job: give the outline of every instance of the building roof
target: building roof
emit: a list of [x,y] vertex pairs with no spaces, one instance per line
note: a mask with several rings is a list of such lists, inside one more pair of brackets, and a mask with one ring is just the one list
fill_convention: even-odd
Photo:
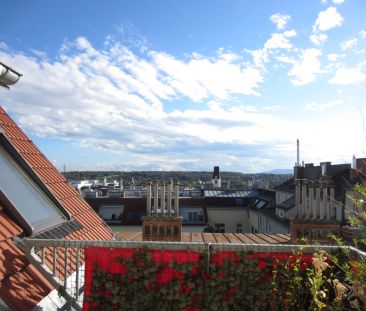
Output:
[[23,233],[23,230],[8,217],[0,205],[0,292],[0,296],[7,304],[11,309],[18,310],[26,310],[30,309],[52,290],[52,286],[48,282],[33,266],[29,264],[24,254],[16,245],[12,238]]
[[[114,237],[113,233],[105,223],[68,183],[65,179],[9,116],[4,109],[0,106],[0,134],[15,150],[17,156],[24,160],[31,173],[36,175],[41,184],[49,191],[54,198],[71,216],[71,222],[63,226],[63,239],[84,240],[108,240]],[[29,264],[23,251],[13,240],[17,237],[23,238],[26,234],[16,218],[8,212],[6,205],[0,203],[0,297],[11,308],[17,310],[29,310],[51,291],[52,287],[33,266]],[[51,262],[51,253],[46,251],[46,261]],[[47,232],[51,236],[57,233]],[[56,230],[59,237],[60,232]],[[73,254],[71,253],[71,263]],[[71,272],[73,267],[69,267]]]
[[[257,244],[282,244],[290,242],[290,236],[287,234],[263,234],[241,233],[211,233],[189,232],[182,232],[181,242],[198,242],[221,243],[234,243]],[[116,240],[137,241],[142,241],[142,232],[121,231],[116,234]]]
[[237,190],[204,190],[204,197],[230,197],[241,198],[246,197],[249,193],[249,191]]
[[295,186],[294,179],[292,178],[288,180],[275,187],[274,190],[279,191],[291,193],[295,193]]
[[282,209],[284,210],[288,210],[295,207],[295,195],[292,196],[286,200],[281,203],[282,204],[277,205],[277,207]]

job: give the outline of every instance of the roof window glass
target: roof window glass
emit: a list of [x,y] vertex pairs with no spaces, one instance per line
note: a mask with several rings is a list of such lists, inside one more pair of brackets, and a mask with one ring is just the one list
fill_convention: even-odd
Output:
[[61,223],[66,220],[56,206],[14,160],[10,156],[1,145],[0,147],[0,189],[2,193],[9,202],[12,208],[15,209],[17,216],[20,216],[30,228],[29,228],[32,234],[41,232]]

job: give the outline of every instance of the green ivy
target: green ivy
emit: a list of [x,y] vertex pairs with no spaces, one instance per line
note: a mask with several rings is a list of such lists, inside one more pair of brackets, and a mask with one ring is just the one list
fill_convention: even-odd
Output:
[[[230,311],[241,310],[343,310],[352,309],[347,306],[346,296],[342,301],[335,299],[336,294],[334,284],[337,272],[329,265],[325,265],[320,275],[313,265],[306,269],[302,268],[301,254],[296,255],[291,261],[283,262],[271,258],[261,259],[255,258],[248,259],[248,253],[237,253],[235,261],[226,257],[221,265],[214,261],[215,254],[211,254],[210,261],[201,253],[199,263],[178,263],[173,261],[166,264],[159,263],[151,259],[151,253],[146,249],[142,249],[133,254],[129,259],[115,258],[114,260],[127,270],[125,274],[114,274],[101,270],[96,262],[94,266],[91,293],[85,300],[90,303],[90,310],[155,310],[164,311],[194,309],[195,305],[200,310],[226,310]],[[173,276],[167,283],[158,285],[157,277],[163,270],[171,267],[177,276]],[[325,298],[322,293],[327,293]],[[314,304],[316,298],[318,303]]]

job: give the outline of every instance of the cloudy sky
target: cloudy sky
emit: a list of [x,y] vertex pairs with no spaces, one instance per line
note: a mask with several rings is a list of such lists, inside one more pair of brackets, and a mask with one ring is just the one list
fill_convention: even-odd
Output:
[[209,170],[219,164],[222,170],[260,172],[278,168],[291,168],[296,160],[296,139],[300,138],[301,160],[309,162],[331,161],[337,163],[350,162],[353,155],[365,158],[366,78],[366,0],[236,0],[228,1],[220,0],[48,1],[23,1],[13,0],[2,3],[2,28],[0,32],[0,60],[24,74],[21,80],[8,91],[0,89],[0,103],[54,164],[61,170],[65,163],[67,170]]

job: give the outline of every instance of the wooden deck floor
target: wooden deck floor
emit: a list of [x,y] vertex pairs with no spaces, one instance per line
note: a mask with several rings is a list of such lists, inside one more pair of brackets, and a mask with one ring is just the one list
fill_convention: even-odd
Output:
[[[199,242],[222,243],[235,243],[258,244],[285,244],[290,242],[290,236],[286,234],[267,234],[259,233],[261,234],[243,233],[210,233],[188,232],[182,232],[182,242]],[[142,241],[142,232],[121,231],[115,233],[116,238],[117,240],[136,241]]]

